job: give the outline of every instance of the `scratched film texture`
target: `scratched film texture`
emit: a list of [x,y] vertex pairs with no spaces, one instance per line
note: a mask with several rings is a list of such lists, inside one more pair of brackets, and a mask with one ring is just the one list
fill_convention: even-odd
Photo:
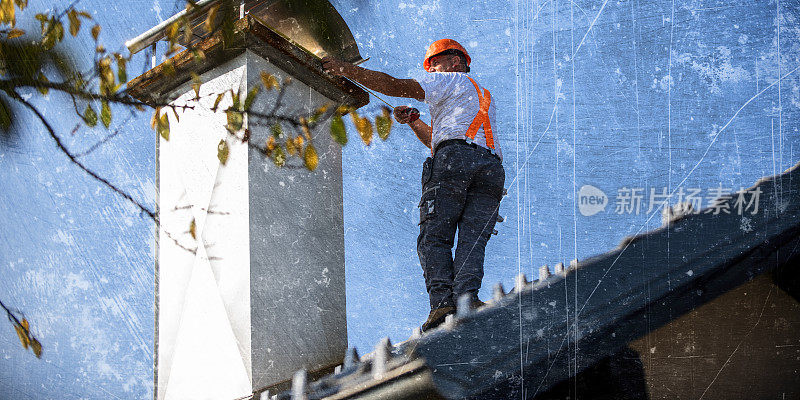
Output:
[[[331,1],[350,26],[368,66],[404,78],[418,73],[426,45],[446,36],[462,42],[473,57],[472,75],[491,90],[498,107],[499,140],[504,151],[508,192],[499,212],[506,218],[488,244],[482,298],[497,280],[509,287],[520,270],[535,278],[539,266],[583,258],[613,249],[623,237],[658,227],[661,212],[647,203],[650,189],[702,188],[702,197],[714,186],[737,190],[797,163],[800,103],[800,4],[788,0],[747,2],[684,0],[419,1],[381,2]],[[0,146],[0,299],[25,313],[45,348],[41,361],[22,349],[10,323],[0,330],[0,399],[148,398],[152,396],[154,255],[153,223],[132,206],[70,164],[27,113],[16,114],[26,120],[15,139]],[[385,335],[395,342],[404,340],[427,315],[427,298],[415,249],[418,217],[419,176],[426,151],[407,127],[396,125],[389,140],[365,147],[353,136],[343,151],[348,340],[364,354]],[[82,160],[148,206],[155,203],[154,143],[147,112],[134,116],[120,108],[111,128],[121,132]],[[89,10],[103,26],[103,41],[110,50],[122,51],[123,43],[183,8],[183,2],[171,0],[111,2],[80,0],[77,7]],[[57,94],[42,98],[32,91],[29,96],[53,121],[72,149],[85,149],[108,132],[73,128],[79,122]],[[583,216],[577,209],[575,194],[582,185],[592,185],[607,194],[609,205],[597,215]],[[645,195],[640,212],[615,212],[615,201],[624,189],[641,188]],[[33,13],[52,7],[65,8],[71,1],[32,1],[19,25],[35,32]],[[129,75],[146,70],[144,55],[135,56]],[[75,53],[91,51],[91,43],[78,40]],[[730,368],[744,368],[745,360],[732,359]],[[373,100],[365,109],[378,112],[379,101]],[[413,103],[402,99],[388,99],[394,105]]]

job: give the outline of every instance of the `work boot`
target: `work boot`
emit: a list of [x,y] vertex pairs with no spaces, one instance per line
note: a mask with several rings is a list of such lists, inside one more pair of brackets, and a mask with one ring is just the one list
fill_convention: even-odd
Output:
[[447,315],[451,315],[454,314],[456,310],[455,307],[449,306],[437,308],[431,311],[425,323],[422,324],[421,330],[425,332],[434,328],[438,326],[444,322]]

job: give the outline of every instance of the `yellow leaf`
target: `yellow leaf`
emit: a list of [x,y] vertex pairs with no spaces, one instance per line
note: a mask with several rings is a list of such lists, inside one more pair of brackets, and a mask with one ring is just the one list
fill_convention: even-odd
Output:
[[358,116],[354,110],[350,113],[354,124],[361,137],[362,141],[368,146],[370,145],[372,140],[373,134],[373,126],[367,118]]
[[229,146],[225,140],[223,138],[218,145],[218,158],[221,164],[224,165],[226,164],[229,156]]
[[190,19],[184,18],[183,31],[184,35],[183,39],[184,43],[189,43],[192,39],[193,35],[193,31]]
[[[21,325],[19,325],[15,324],[14,326],[22,345],[26,349],[27,349],[30,343],[28,335],[27,328],[26,328]],[[27,324],[27,321],[23,319],[23,324]]]
[[100,25],[95,25],[91,30],[91,34],[95,41],[98,39],[101,29]]
[[70,26],[69,29],[70,33],[73,37],[76,36],[79,31],[81,24],[77,11],[72,8],[68,13],[68,18]]
[[174,43],[176,40],[177,35],[180,27],[180,21],[176,21],[174,22],[168,26],[165,32],[166,36],[169,41]]
[[37,358],[41,358],[42,352],[42,347],[39,341],[31,336],[30,345],[33,352]]
[[159,135],[168,141],[169,140],[170,128],[168,117],[166,113],[159,118],[159,120],[157,124],[157,128]]
[[153,129],[156,129],[157,124],[159,121],[161,107],[157,107],[155,110],[154,114],[150,121],[152,130]]
[[8,0],[4,0],[0,5],[0,22],[9,24],[13,27],[16,21],[14,3]]
[[295,146],[295,144],[294,139],[290,138],[286,140],[285,144],[287,151],[290,156],[294,156],[298,153],[298,149]]
[[163,64],[162,62],[163,68],[163,70],[166,75],[171,77],[175,75],[175,69],[173,64],[172,59],[167,59]]
[[315,111],[312,115],[308,120],[308,122],[312,124],[316,123],[321,116],[326,112],[330,105],[330,103],[327,103],[322,106],[315,110]]
[[262,70],[260,75],[263,86],[266,90],[279,89],[280,85],[277,78],[273,75]]
[[24,35],[26,31],[16,28],[14,28],[7,32],[7,39],[13,39]]
[[53,26],[58,41],[62,41],[64,36],[64,30],[63,25],[60,21],[56,21]]
[[354,111],[350,106],[342,105],[337,108],[337,113],[341,114],[339,115],[344,115],[348,114],[351,110]]
[[206,57],[204,52],[202,50],[198,49],[192,49],[192,55],[195,62],[201,62],[205,61]]
[[202,81],[199,75],[193,71],[189,74],[191,74],[192,82],[191,86],[195,92],[196,96],[196,98],[199,98],[199,94],[202,83]]
[[194,217],[190,223],[189,230],[189,232],[193,239],[196,239],[196,223]]
[[304,159],[304,163],[306,167],[309,171],[313,171],[317,168],[318,164],[318,156],[316,151],[311,142],[306,146],[303,158]]
[[308,124],[307,120],[303,117],[301,117],[300,120],[301,128],[303,133],[308,140],[311,140],[311,133]]
[[217,12],[219,10],[220,4],[216,4],[209,9],[206,20],[205,21],[205,25],[204,25],[206,32],[211,33],[213,30]]

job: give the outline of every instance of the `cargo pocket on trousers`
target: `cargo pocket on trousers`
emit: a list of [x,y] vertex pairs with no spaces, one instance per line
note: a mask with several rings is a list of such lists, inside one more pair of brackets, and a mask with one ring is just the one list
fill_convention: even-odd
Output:
[[436,193],[439,186],[435,186],[428,189],[422,194],[420,202],[418,205],[420,213],[420,219],[418,225],[420,225],[427,220],[435,216],[436,212]]
[[425,185],[430,179],[432,174],[432,170],[433,158],[431,157],[427,157],[423,164],[421,180],[421,188],[425,189]]

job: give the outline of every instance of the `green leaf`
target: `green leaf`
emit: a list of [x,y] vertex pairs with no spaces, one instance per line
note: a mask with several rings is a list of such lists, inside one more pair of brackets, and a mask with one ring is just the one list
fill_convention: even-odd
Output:
[[308,123],[311,124],[315,124],[330,106],[330,104],[325,104],[314,111],[310,118],[309,116]]
[[316,151],[313,145],[309,142],[305,149],[303,156],[305,166],[309,171],[313,171],[317,168],[318,164],[318,156]]
[[97,125],[98,119],[97,113],[95,111],[88,103],[84,112],[83,118],[85,122],[89,127],[93,127]]
[[190,73],[192,80],[191,88],[195,91],[195,98],[199,98],[199,95],[202,83],[202,80],[198,74],[193,71]]
[[225,94],[225,92],[218,94],[214,103],[212,110],[216,111],[216,108],[217,110],[219,104],[223,98]]
[[11,125],[12,121],[12,115],[8,106],[4,99],[0,98],[0,129],[6,132],[8,131]]
[[249,110],[259,91],[259,87],[255,86],[249,90],[245,100],[244,107],[245,112],[246,111],[250,111]]
[[[49,91],[49,88],[45,86],[41,86],[36,89],[43,95],[47,95]],[[46,84],[50,82],[49,81],[46,76],[42,73],[40,73],[38,79],[41,82]]]
[[285,164],[286,158],[286,156],[283,150],[280,146],[277,146],[272,152],[272,157],[273,161],[276,166],[281,167]]
[[232,132],[237,132],[242,128],[243,122],[243,113],[239,111],[231,110],[226,111],[227,115],[227,129]]
[[229,156],[229,145],[224,139],[219,141],[218,148],[218,152],[217,156],[221,164],[224,165],[226,164]]
[[232,104],[231,108],[235,109],[236,110],[240,110],[240,94],[231,90],[232,100]]
[[124,58],[118,55],[117,59],[118,75],[118,79],[120,83],[121,84],[127,82],[127,71],[126,64],[127,60]]
[[377,116],[375,120],[375,124],[378,135],[382,140],[386,140],[390,134],[391,126],[391,119],[384,116]]
[[283,134],[282,130],[282,126],[279,124],[275,124],[270,127],[270,130],[273,137],[277,139],[281,137]]
[[111,111],[109,105],[107,101],[102,101],[100,120],[107,129],[109,127],[111,122],[112,116]]
[[333,138],[336,142],[343,146],[347,143],[348,139],[344,123],[341,116],[337,113],[332,119],[330,127],[330,131]]

